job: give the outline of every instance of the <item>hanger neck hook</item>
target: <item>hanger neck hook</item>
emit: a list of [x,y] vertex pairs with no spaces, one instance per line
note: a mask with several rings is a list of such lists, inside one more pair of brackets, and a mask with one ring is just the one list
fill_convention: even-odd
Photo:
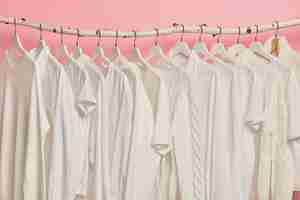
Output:
[[159,29],[158,28],[154,28],[155,32],[156,30],[156,34],[155,43],[154,41],[155,46],[157,46],[159,42]]
[[114,46],[117,47],[118,47],[118,40],[119,34],[119,30],[116,30],[115,35],[115,39]]
[[62,46],[64,44],[63,35],[64,33],[63,26],[60,26],[60,42]]
[[201,24],[200,26],[199,24],[200,30],[200,34],[198,40],[200,43],[202,40],[202,39],[204,31],[204,27],[208,26],[205,24]]
[[180,39],[181,42],[183,42],[184,38],[185,28],[184,24],[181,24],[182,29],[182,33]]
[[239,25],[238,30],[238,35],[236,43],[239,44],[240,42],[241,31],[241,27]]
[[280,24],[279,26],[279,21],[275,20],[277,21],[274,21],[275,25],[276,25],[276,29],[275,36],[277,38],[279,34]]
[[40,38],[41,42],[43,39],[42,30],[43,32],[42,28],[42,24],[39,25],[40,34]]
[[222,30],[222,26],[220,25],[217,26],[219,30],[219,34],[217,35],[219,35],[217,39],[217,43],[220,43],[221,41]]
[[79,44],[80,32],[79,28],[76,29],[77,34],[76,47],[79,47]]
[[13,21],[14,25],[14,34],[16,37],[17,33],[17,24],[16,20],[17,21],[15,16]]
[[133,46],[135,48],[136,48],[136,44],[137,34],[136,30],[133,30],[134,35]]
[[101,42],[102,36],[102,32],[99,28],[96,32],[96,35],[98,36],[97,43],[98,48],[99,47]]
[[259,25],[257,24],[254,26],[256,27],[256,31],[254,41],[257,42],[258,41],[257,37],[258,38],[259,29]]

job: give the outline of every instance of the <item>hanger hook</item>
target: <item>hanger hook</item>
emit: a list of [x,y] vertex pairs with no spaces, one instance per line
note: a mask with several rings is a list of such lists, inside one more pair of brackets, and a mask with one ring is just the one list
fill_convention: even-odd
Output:
[[99,28],[96,32],[97,37],[98,35],[97,44],[98,48],[100,45],[100,44],[102,37],[102,32]]
[[133,30],[134,35],[133,46],[135,48],[136,48],[136,44],[137,34],[136,30]]
[[220,43],[221,39],[222,31],[222,27],[223,26],[219,25],[217,26],[219,30],[219,34],[217,35],[219,35],[217,39],[217,43]]
[[16,37],[17,33],[17,26],[16,17],[14,17],[14,23],[13,21],[14,25],[14,34]]
[[255,24],[256,30],[254,41],[256,42],[257,40],[258,35],[259,31],[259,25],[257,24]]
[[200,26],[199,24],[200,30],[200,34],[198,40],[199,41],[201,42],[202,41],[202,37],[204,32],[204,27],[208,26],[206,25],[208,24],[201,24]]
[[76,29],[77,34],[76,47],[80,46],[79,45],[80,33],[80,32],[79,28]]
[[182,29],[182,33],[180,39],[181,42],[183,42],[184,38],[185,28],[184,24],[181,24]]
[[39,25],[40,35],[40,40],[43,40],[42,31],[42,24]]
[[278,20],[274,21],[274,22],[276,26],[275,38],[276,36],[277,38],[279,34],[280,24],[279,26],[279,21]]
[[118,47],[118,40],[119,34],[119,30],[117,29],[115,33],[115,39],[114,46],[117,47]]
[[155,43],[154,41],[155,46],[157,46],[159,42],[159,33],[160,35],[159,30],[158,28],[154,28],[154,29],[156,33]]
[[240,42],[241,31],[241,27],[239,25],[238,27],[238,35],[236,43],[239,44]]
[[63,26],[60,26],[60,42],[62,46],[64,43],[63,37],[64,33]]

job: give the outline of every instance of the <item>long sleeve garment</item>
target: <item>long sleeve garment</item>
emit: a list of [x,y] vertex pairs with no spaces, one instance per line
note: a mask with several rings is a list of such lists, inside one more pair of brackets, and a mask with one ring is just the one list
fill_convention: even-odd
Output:
[[[280,49],[278,57],[279,61],[284,65],[281,65],[287,67],[293,72],[296,77],[296,81],[293,86],[291,86],[295,89],[291,92],[291,100],[297,100],[297,97],[300,93],[300,72],[299,68],[300,64],[300,56],[295,50],[291,48],[286,38],[282,36],[279,39],[279,43]],[[294,164],[294,190],[300,191],[300,142],[299,138],[295,137],[291,137],[288,142],[292,152]],[[294,104],[289,104],[289,113],[290,111],[289,118],[289,132],[293,132],[295,133],[299,132],[299,128],[300,124],[298,121],[299,117],[299,108],[298,103]],[[271,45],[273,37],[269,38],[264,44],[266,51],[271,52]]]
[[252,68],[256,65],[254,72],[254,81],[252,86],[249,111],[246,120],[248,124],[254,133],[258,133],[259,137],[259,148],[257,186],[257,196],[261,199],[268,199],[270,195],[275,199],[292,199],[293,177],[293,171],[291,153],[288,147],[288,140],[295,137],[290,128],[292,127],[289,121],[294,111],[289,109],[295,104],[295,87],[295,76],[278,63],[274,61],[269,64],[252,64]]
[[88,150],[89,138],[90,117],[95,108],[96,104],[95,96],[93,95],[91,85],[90,78],[86,70],[78,62],[71,58],[70,58],[67,63],[63,66],[67,76],[67,78],[71,86],[71,93],[63,93],[68,97],[64,97],[69,101],[67,106],[60,105],[61,111],[66,119],[59,122],[59,123],[63,123],[64,128],[64,132],[60,134],[54,134],[53,141],[52,141],[49,175],[48,200],[73,199],[77,196],[85,196],[87,191]]
[[169,100],[167,94],[167,89],[165,83],[159,74],[142,64],[138,63],[138,64],[131,66],[128,70],[135,75],[135,104],[133,133],[132,146],[130,153],[130,159],[128,169],[127,182],[125,192],[125,199],[135,200],[142,199],[154,200],[159,199],[159,179],[160,163],[161,157],[170,150],[170,142],[169,107]]

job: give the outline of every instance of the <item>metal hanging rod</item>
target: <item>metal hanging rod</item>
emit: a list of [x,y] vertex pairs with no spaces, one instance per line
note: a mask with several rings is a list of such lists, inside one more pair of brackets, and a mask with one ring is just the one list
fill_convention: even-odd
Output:
[[245,35],[253,33],[258,33],[277,30],[296,26],[300,26],[300,19],[294,19],[286,21],[275,21],[270,24],[259,25],[259,24],[248,26],[242,26],[235,28],[224,28],[220,25],[216,27],[209,27],[205,24],[199,25],[186,26],[181,24],[174,23],[170,28],[154,29],[149,31],[141,32],[138,31],[124,32],[117,30],[98,29],[96,30],[81,30],[77,28],[65,27],[56,25],[56,26],[46,24],[42,23],[36,23],[30,22],[25,18],[18,19],[13,17],[6,17],[0,16],[0,23],[9,24],[14,24],[17,26],[22,26],[31,28],[36,29],[40,31],[52,32],[53,33],[78,36],[83,37],[99,37],[99,31],[101,31],[101,37],[116,37],[116,35],[123,38],[138,37],[149,37],[156,36],[158,31],[160,35],[168,35],[178,33],[199,33],[201,32],[206,34],[217,35],[238,35]]

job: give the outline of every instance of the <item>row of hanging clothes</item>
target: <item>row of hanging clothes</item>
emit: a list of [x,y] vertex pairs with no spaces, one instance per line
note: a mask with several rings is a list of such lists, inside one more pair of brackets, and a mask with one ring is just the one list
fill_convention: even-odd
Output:
[[158,41],[159,30],[154,44],[150,49],[148,55],[144,57],[135,43],[130,57],[123,56],[116,42],[112,55],[108,58],[100,45],[100,36],[94,56],[89,56],[80,48],[77,40],[75,51],[70,53],[64,43],[61,34],[61,47],[53,54],[41,36],[37,47],[27,51],[22,45],[15,28],[13,45],[6,50],[0,68],[0,199],[7,200],[174,200],[218,200],[222,199],[241,200],[275,200],[292,199],[292,192],[300,189],[300,124],[298,120],[300,116],[300,55],[290,47],[286,39],[275,34],[263,44],[257,40],[257,35],[249,48],[238,41],[226,49],[220,39],[209,51],[201,37],[192,49],[184,41],[183,34],[166,56]]

